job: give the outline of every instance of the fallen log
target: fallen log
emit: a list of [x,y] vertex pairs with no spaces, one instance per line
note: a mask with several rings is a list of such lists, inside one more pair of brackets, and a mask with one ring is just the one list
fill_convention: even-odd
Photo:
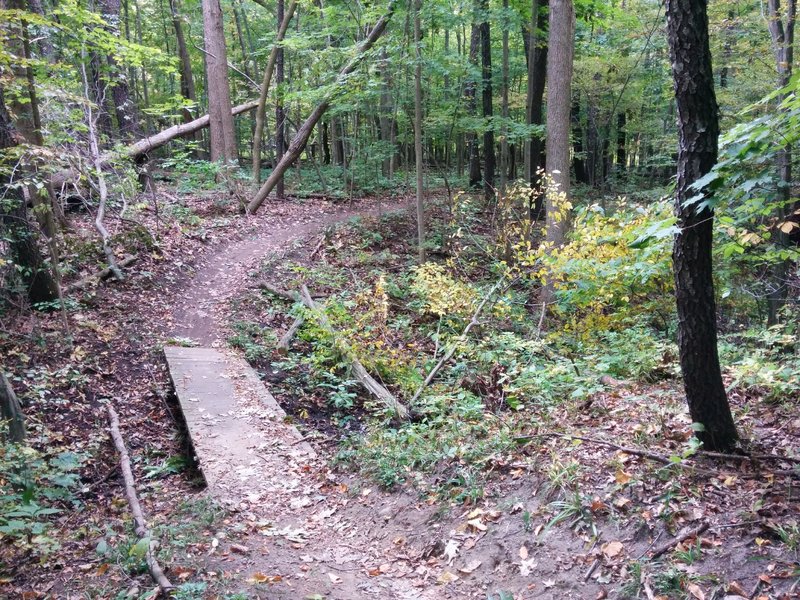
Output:
[[[151,136],[149,136],[132,144],[127,147],[126,152],[129,157],[135,160],[152,151],[166,144],[176,138],[189,135],[209,126],[210,118],[207,114],[188,123],[182,123],[171,127]],[[254,109],[258,107],[258,101],[255,100],[232,108],[232,114],[235,116]]]
[[[102,269],[79,280],[67,286],[65,291],[70,292],[82,289],[91,283],[96,280],[105,280],[113,274],[113,270],[110,266]],[[129,255],[117,262],[117,267],[122,268],[128,266],[137,260],[138,255]]]
[[277,349],[280,351],[288,351],[291,341],[305,321],[302,317],[297,317],[285,334],[282,336],[277,344]]
[[165,575],[153,553],[153,543],[150,539],[150,534],[137,495],[129,455],[119,428],[119,418],[113,407],[109,405],[107,408],[110,425],[110,433],[114,444],[120,456],[120,465],[124,480],[126,497],[134,520],[135,531],[140,541],[147,540],[147,549],[145,555],[148,569],[153,579],[158,585],[162,593],[167,596],[174,587]]
[[354,376],[373,396],[395,412],[400,419],[407,419],[409,415],[408,409],[388,390],[370,375],[362,364],[343,343],[336,338],[336,333],[327,316],[318,306],[312,298],[307,287],[303,284],[300,295],[303,303],[314,314],[322,328],[333,336],[338,352],[348,358]]
[[267,179],[247,206],[247,213],[255,213],[277,184],[287,170],[302,153],[316,125],[330,106],[336,96],[345,86],[350,75],[354,72],[366,53],[382,35],[396,7],[396,0],[391,0],[385,14],[378,20],[366,39],[360,45],[355,56],[340,70],[331,90],[327,93],[302,125],[298,129],[287,150]]

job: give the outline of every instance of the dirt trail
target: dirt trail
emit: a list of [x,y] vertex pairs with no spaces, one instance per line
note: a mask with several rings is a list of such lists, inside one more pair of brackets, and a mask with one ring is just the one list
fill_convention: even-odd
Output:
[[248,237],[231,243],[200,264],[195,266],[196,272],[190,284],[182,290],[180,299],[174,312],[174,335],[191,339],[204,346],[218,346],[222,343],[220,339],[220,311],[234,294],[245,285],[248,272],[258,267],[260,261],[272,252],[279,252],[327,227],[358,216],[372,216],[408,207],[407,200],[387,204],[363,203],[357,206],[344,207],[331,204],[302,205],[288,204],[284,207],[268,207],[266,213],[251,218],[257,221]]
[[[370,599],[409,600],[512,598],[568,599],[604,597],[600,585],[582,582],[588,556],[583,541],[555,530],[535,536],[525,524],[522,514],[534,514],[542,502],[535,497],[535,482],[524,477],[502,491],[507,500],[483,502],[481,507],[453,507],[425,501],[412,492],[385,493],[372,483],[335,472],[330,455],[322,447],[302,462],[283,460],[292,450],[277,438],[268,448],[260,448],[252,466],[268,493],[241,504],[228,523],[235,522],[240,535],[229,541],[222,535],[205,562],[205,570],[225,577],[225,593],[244,592],[248,598],[338,600]],[[270,252],[281,252],[332,224],[357,216],[374,215],[406,207],[406,202],[345,208],[293,205],[270,208],[246,239],[231,243],[197,267],[196,275],[183,291],[181,300],[173,312],[175,336],[188,337],[205,346],[223,347],[227,302],[250,282],[248,276]]]

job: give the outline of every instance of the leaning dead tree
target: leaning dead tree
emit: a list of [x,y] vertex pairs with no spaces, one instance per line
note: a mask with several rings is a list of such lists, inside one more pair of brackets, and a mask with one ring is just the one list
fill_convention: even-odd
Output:
[[154,544],[151,539],[136,491],[134,479],[131,467],[130,458],[119,428],[119,418],[113,407],[108,406],[108,413],[111,437],[120,457],[120,465],[122,470],[125,487],[125,493],[134,521],[135,531],[141,543],[146,545],[145,557],[149,572],[163,594],[168,594],[174,587],[165,575],[155,557],[153,550]]
[[331,90],[327,93],[298,130],[285,154],[275,167],[267,179],[247,206],[247,213],[255,213],[293,163],[302,153],[316,125],[330,106],[337,94],[341,92],[347,82],[349,75],[353,73],[370,48],[374,45],[384,32],[386,27],[394,12],[397,0],[391,0],[386,12],[377,22],[366,39],[359,46],[356,54],[340,71]]
[[297,6],[297,2],[292,0],[279,27],[276,40],[269,57],[262,81],[256,114],[252,150],[252,175],[255,182],[260,182],[261,159],[261,139],[263,135],[266,111],[266,103],[271,81],[280,47]]

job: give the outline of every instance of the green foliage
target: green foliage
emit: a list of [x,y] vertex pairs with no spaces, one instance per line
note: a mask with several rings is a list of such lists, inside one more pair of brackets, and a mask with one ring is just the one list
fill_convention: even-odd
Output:
[[277,340],[275,335],[272,329],[252,322],[244,321],[238,321],[231,324],[232,333],[228,338],[228,343],[233,347],[243,350],[247,360],[252,361],[270,356]]
[[44,557],[58,549],[59,543],[49,535],[52,516],[60,513],[65,506],[76,502],[73,492],[79,481],[78,471],[84,459],[81,455],[69,452],[49,455],[23,445],[11,444],[1,444],[0,449],[0,540],[4,539],[18,548]]

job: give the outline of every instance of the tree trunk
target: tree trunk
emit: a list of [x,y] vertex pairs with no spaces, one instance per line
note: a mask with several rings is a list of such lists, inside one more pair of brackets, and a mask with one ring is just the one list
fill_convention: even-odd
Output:
[[493,108],[492,73],[490,25],[488,11],[488,0],[481,0],[482,20],[480,28],[481,38],[482,86],[482,105],[485,128],[483,138],[484,168],[484,198],[488,201],[494,196],[495,174],[496,161],[495,156],[493,122],[492,124]]
[[499,188],[501,197],[505,197],[506,187],[509,165],[508,125],[509,113],[509,97],[508,93],[509,83],[509,38],[507,14],[508,12],[508,0],[503,0],[504,15],[503,19],[502,40],[502,63],[501,68],[502,76],[501,99],[501,113],[502,117],[501,132],[500,173],[500,179]]
[[276,185],[277,181],[301,154],[314,128],[333,101],[338,91],[345,85],[347,78],[356,68],[363,58],[365,54],[375,43],[383,33],[394,12],[396,0],[391,0],[386,12],[377,22],[368,36],[359,46],[356,55],[342,68],[333,85],[303,124],[298,129],[285,155],[275,167],[267,180],[261,187],[247,206],[247,212],[255,213]]
[[[0,213],[4,225],[13,262],[19,267],[18,272],[21,279],[26,288],[27,296],[32,304],[56,301],[60,297],[58,283],[45,263],[38,246],[36,232],[28,217],[27,204],[20,188],[11,184],[10,175],[14,172],[13,168],[2,168],[0,173],[9,173],[0,180],[0,196],[11,200],[12,206],[7,212]],[[17,146],[19,141],[5,105],[3,92],[0,86],[0,151]]]
[[[173,25],[176,37],[180,72],[181,94],[184,98],[192,102],[196,102],[197,100],[190,58],[183,29],[183,23],[177,5],[178,0],[170,0],[170,7]],[[192,121],[192,114],[188,109],[184,109],[183,114],[184,123],[188,123]]]
[[0,420],[7,422],[8,432],[7,434],[0,430],[0,440],[6,440],[12,443],[23,443],[25,440],[26,430],[24,416],[22,412],[21,407],[9,380],[4,372],[0,371]]
[[[467,135],[468,162],[469,164],[469,185],[472,189],[480,186],[482,179],[477,133],[471,130]],[[480,26],[477,21],[478,17],[477,2],[476,7],[475,21],[472,26],[470,41],[469,58],[470,65],[477,70],[478,54],[480,50]],[[465,90],[464,94],[466,98],[467,109],[468,115],[475,116],[477,113],[477,103],[476,98],[477,82],[473,77],[469,77],[465,86]]]
[[202,0],[205,50],[208,82],[207,91],[209,108],[210,158],[212,162],[235,163],[238,159],[236,132],[231,111],[232,107],[228,74],[227,53],[223,25],[223,16],[219,0]]
[[261,146],[266,114],[266,105],[271,79],[277,59],[279,47],[284,37],[296,8],[296,1],[292,0],[280,26],[275,44],[272,49],[264,73],[256,113],[252,152],[252,175],[255,182],[260,182],[261,154]]
[[425,219],[423,199],[423,187],[424,181],[423,160],[422,125],[422,61],[420,16],[422,7],[422,0],[415,0],[414,21],[415,67],[415,110],[414,125],[415,147],[416,185],[416,204],[418,240],[418,259],[421,264],[425,262]]
[[[566,206],[570,191],[570,130],[571,84],[573,67],[575,15],[572,0],[551,0],[550,5],[549,35],[547,69],[548,90],[547,107],[546,170],[551,182],[546,191],[546,242],[554,248],[563,244],[568,223],[568,210]],[[542,301],[547,303],[552,302],[554,293],[552,282],[548,281],[542,291]]]
[[580,98],[578,94],[574,94],[571,112],[573,145],[573,165],[575,173],[575,178],[578,183],[587,184],[589,183],[587,176],[584,156],[583,139],[583,129],[581,121],[581,115]]
[[[283,87],[285,82],[284,67],[284,63],[285,53],[282,45],[278,45],[275,64],[276,76],[276,103],[275,107],[276,129],[275,141],[276,149],[276,162],[280,162],[284,154],[285,148],[285,132],[286,134],[284,99],[284,91]],[[278,31],[280,32],[284,19],[284,0],[277,0],[277,6],[276,10]],[[283,198],[285,194],[284,184],[285,184],[283,175],[278,180],[276,186],[276,194],[278,198]]]
[[615,161],[617,174],[620,178],[624,178],[627,166],[627,150],[626,127],[627,120],[626,113],[623,111],[617,114],[617,140],[616,157]]
[[678,113],[679,147],[675,209],[680,231],[674,241],[673,260],[678,318],[678,344],[685,391],[692,419],[703,426],[696,434],[707,450],[727,451],[733,447],[738,438],[723,384],[717,350],[716,314],[712,270],[713,210],[708,207],[698,210],[696,202],[686,207],[686,201],[698,194],[691,187],[694,182],[711,170],[717,160],[719,128],[708,35],[706,0],[666,0],[668,38]]
[[[544,95],[547,72],[547,44],[546,33],[548,29],[549,8],[548,0],[532,0],[532,17],[528,39],[528,73],[526,107],[526,120],[529,125],[543,125],[543,118]],[[539,170],[544,168],[544,143],[540,134],[533,134],[526,143],[525,160],[525,178],[535,188],[530,211],[532,220],[540,220],[544,215],[544,196],[541,192]],[[548,9],[542,12],[543,7]]]
[[[796,0],[786,0],[785,14],[781,14],[780,0],[768,0],[768,24],[775,57],[779,88],[787,87],[792,77],[794,33],[796,16]],[[792,184],[792,145],[786,145],[778,152],[777,159],[778,181],[777,197],[780,205],[778,209],[778,218],[781,223],[795,210],[791,200]],[[788,261],[781,261],[772,267],[770,287],[768,294],[768,326],[778,323],[779,311],[785,302],[787,294],[787,282],[790,266]],[[789,235],[778,228],[776,239],[777,245],[788,246],[790,242]],[[782,93],[777,99],[779,104],[785,99],[786,95]]]

